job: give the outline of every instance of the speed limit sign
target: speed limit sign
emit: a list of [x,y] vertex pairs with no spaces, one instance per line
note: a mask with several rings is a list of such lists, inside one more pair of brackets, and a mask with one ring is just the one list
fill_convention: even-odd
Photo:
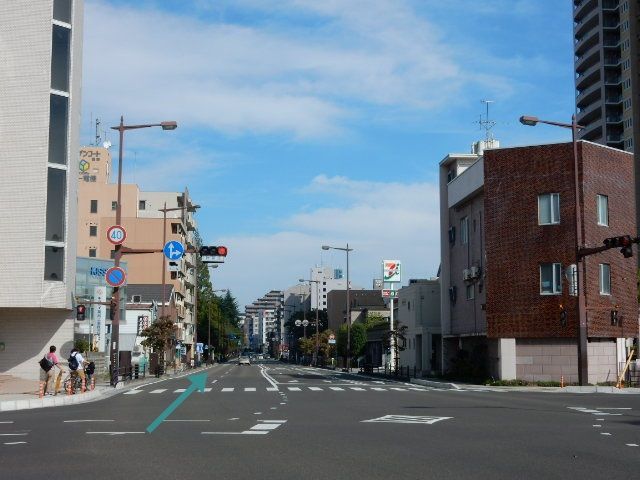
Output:
[[126,233],[125,228],[119,225],[115,225],[110,227],[107,231],[107,238],[109,242],[115,245],[121,244],[125,241],[126,237]]

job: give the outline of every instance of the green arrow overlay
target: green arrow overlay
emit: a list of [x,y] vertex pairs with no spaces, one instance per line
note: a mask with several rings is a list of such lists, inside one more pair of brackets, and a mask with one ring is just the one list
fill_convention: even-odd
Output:
[[156,418],[146,429],[147,433],[152,433],[168,416],[196,390],[203,392],[206,384],[207,373],[196,374],[191,375],[187,378],[191,381],[191,385]]

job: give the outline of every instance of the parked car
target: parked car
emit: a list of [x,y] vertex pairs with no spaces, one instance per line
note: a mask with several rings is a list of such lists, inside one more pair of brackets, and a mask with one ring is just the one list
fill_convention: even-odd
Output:
[[238,360],[238,365],[251,365],[251,363],[249,357],[245,356],[240,356]]

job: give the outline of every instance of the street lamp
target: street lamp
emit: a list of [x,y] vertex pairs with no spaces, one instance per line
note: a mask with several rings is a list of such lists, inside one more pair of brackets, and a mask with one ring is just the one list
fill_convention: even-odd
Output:
[[[542,120],[534,116],[521,116],[519,120],[523,125],[530,126],[535,126],[540,123],[571,129],[572,133],[572,137],[574,168],[575,212],[575,228],[576,244],[575,248],[576,268],[575,277],[577,300],[578,332],[578,369],[579,383],[582,387],[588,384],[588,351],[586,308],[586,303],[584,289],[580,281],[580,275],[586,276],[580,250],[584,245],[584,240],[582,234],[582,221],[580,213],[580,198],[579,167],[577,143],[577,138],[578,130],[585,128],[576,122],[575,114],[572,116],[571,123],[566,123]],[[579,272],[582,264],[582,274]]]
[[350,364],[351,344],[350,335],[351,325],[350,302],[350,293],[349,270],[349,252],[354,250],[346,243],[346,247],[336,247],[325,245],[321,246],[323,250],[328,250],[330,249],[344,251],[346,252],[346,309],[347,331],[347,371],[351,372],[350,371]]
[[316,285],[316,327],[315,350],[315,360],[314,362],[316,366],[317,364],[319,353],[319,285],[320,281],[316,280],[308,279],[299,279],[299,282],[304,282],[306,281],[310,283],[315,283]]
[[[119,125],[111,128],[119,131],[119,149],[118,172],[117,194],[116,217],[116,224],[121,225],[122,205],[122,172],[123,150],[124,132],[130,130],[154,127],[160,127],[164,130],[175,130],[177,127],[177,122],[173,121],[166,121],[154,124],[124,125],[123,115],[121,117]],[[111,376],[110,383],[113,387],[117,384],[119,375],[119,350],[118,350],[120,314],[119,301],[119,287],[114,287],[112,296],[114,312],[112,321],[110,353],[111,361]],[[115,245],[114,265],[119,268],[122,252],[122,244]]]

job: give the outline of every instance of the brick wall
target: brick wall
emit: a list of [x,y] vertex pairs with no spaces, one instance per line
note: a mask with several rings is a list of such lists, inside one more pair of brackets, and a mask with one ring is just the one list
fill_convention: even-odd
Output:
[[[543,263],[561,263],[563,268],[575,262],[575,205],[572,143],[491,150],[485,152],[485,216],[487,268],[487,331],[490,338],[575,338],[577,330],[576,298],[569,296],[567,280],[563,276],[562,293],[558,295],[541,295],[539,265]],[[624,152],[586,142],[578,142],[583,169],[583,221],[586,246],[599,246],[605,237],[635,232],[635,214],[633,200],[633,173],[632,156]],[[589,337],[617,337],[632,336],[636,333],[637,303],[635,296],[635,259],[624,259],[616,249],[587,259],[586,294]],[[560,225],[538,225],[537,195],[545,193],[560,193]],[[610,227],[597,227],[596,194],[609,195]],[[599,295],[599,263],[611,264],[612,296]],[[610,326],[610,311],[616,304],[625,320],[622,326]],[[566,306],[568,314],[567,326],[562,327],[559,318],[559,304]]]

